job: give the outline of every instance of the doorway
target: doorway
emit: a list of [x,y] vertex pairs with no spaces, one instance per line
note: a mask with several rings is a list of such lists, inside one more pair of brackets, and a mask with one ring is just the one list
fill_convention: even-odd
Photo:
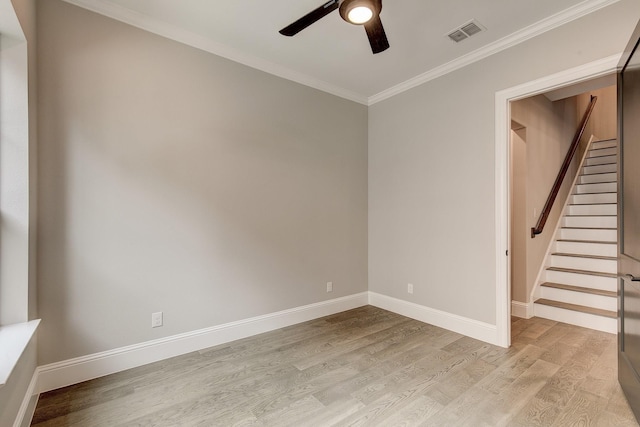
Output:
[[510,220],[510,185],[509,178],[511,127],[510,102],[579,84],[587,84],[592,80],[608,76],[614,76],[617,70],[618,56],[613,56],[604,59],[511,88],[496,93],[495,127],[496,131],[495,154],[495,202],[496,214],[495,218],[496,246],[496,343],[504,347],[510,346],[511,342],[510,317],[512,312],[511,305],[512,299],[510,270],[511,259],[509,255],[511,241]]

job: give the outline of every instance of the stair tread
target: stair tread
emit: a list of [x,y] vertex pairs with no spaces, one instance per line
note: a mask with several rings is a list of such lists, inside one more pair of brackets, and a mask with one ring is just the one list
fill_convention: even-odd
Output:
[[565,239],[558,239],[557,242],[565,242],[580,243],[601,244],[606,244],[617,245],[617,241],[606,241],[586,240]]
[[578,274],[582,274],[596,276],[615,278],[618,276],[614,273],[608,273],[596,271],[576,269],[569,268],[555,267],[547,267],[547,270],[561,272]]
[[590,255],[577,254],[569,253],[561,253],[557,252],[555,253],[550,254],[552,255],[561,256],[572,257],[581,258],[585,258],[601,260],[609,260],[613,261],[617,260],[617,257],[602,256]]
[[602,227],[593,227],[595,228],[587,227],[562,227],[562,229],[575,229],[594,230],[617,230],[617,227],[612,228]]
[[[617,190],[616,192],[610,192],[604,191],[602,192],[586,192],[576,193],[572,193],[572,195],[588,195],[605,194],[617,194]],[[577,184],[580,185],[591,185],[589,184]]]
[[[597,158],[610,157],[617,156],[617,154],[604,154],[606,155],[596,156],[587,157],[587,159],[593,159]],[[606,147],[608,148],[604,148],[589,150],[592,151],[605,149],[614,148],[612,147]]]
[[565,217],[617,217],[617,215],[613,214],[586,214],[580,215],[570,214],[566,214]]
[[613,297],[617,297],[617,292],[613,291],[609,291],[598,289],[584,287],[571,285],[562,284],[550,282],[545,282],[539,286],[552,288],[572,291],[585,293],[604,296]]
[[[610,171],[608,172],[602,172],[586,173],[582,173],[578,176],[592,176],[609,173],[617,173],[617,171]],[[594,166],[598,166],[596,165],[591,165]],[[589,166],[584,166],[587,167]]]
[[579,195],[596,194],[617,194],[617,191],[613,192],[603,192],[585,193],[575,193],[572,195]]
[[618,203],[612,203],[608,202],[610,203],[583,203],[579,204],[573,203],[571,203],[567,206],[597,206],[614,205],[618,205]]
[[576,182],[576,186],[599,186],[604,185],[611,186],[611,184],[617,184],[617,181],[607,181],[605,182],[590,182],[584,183]]
[[617,174],[617,172],[594,172],[596,173],[585,174],[581,173],[577,176],[592,176],[596,175],[611,174]]
[[617,312],[606,310],[589,307],[580,305],[561,302],[545,299],[538,299],[534,303],[570,310],[612,318],[617,318]]
[[[606,165],[617,165],[617,162],[611,162],[609,163],[605,163],[588,165],[586,164],[582,166],[584,167],[603,166]],[[592,158],[587,158],[587,160],[590,159],[597,158],[599,157],[590,157]],[[603,157],[609,157],[607,156],[600,156]]]
[[609,205],[617,205],[617,203],[613,203],[610,202],[606,203],[594,203],[576,204],[569,204],[569,206],[590,206]]
[[617,181],[602,181],[600,182],[596,182],[580,183],[575,184],[577,185],[591,185],[610,184],[617,184]]

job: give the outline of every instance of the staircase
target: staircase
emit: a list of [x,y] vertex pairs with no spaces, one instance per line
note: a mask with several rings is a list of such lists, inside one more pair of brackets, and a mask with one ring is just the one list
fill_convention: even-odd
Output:
[[542,275],[542,282],[535,291],[534,315],[540,317],[612,333],[617,333],[617,140],[593,142],[584,160],[581,172],[574,187],[545,263],[546,268]]

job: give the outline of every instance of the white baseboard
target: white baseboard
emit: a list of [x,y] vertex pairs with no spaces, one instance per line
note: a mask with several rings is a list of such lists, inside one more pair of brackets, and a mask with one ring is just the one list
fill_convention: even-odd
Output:
[[500,345],[496,326],[398,299],[371,292],[365,292],[358,294],[247,319],[107,351],[80,357],[38,367],[36,371],[23,405],[20,422],[16,421],[15,427],[22,427],[22,420],[32,418],[32,399],[34,395],[147,364],[266,332],[359,307],[369,304],[390,311],[496,345]]
[[383,295],[372,292],[369,292],[369,304],[408,317],[468,336],[482,341],[496,345],[501,345],[497,332],[497,326],[456,315],[406,301]]
[[511,301],[511,312],[512,316],[527,319],[533,318],[534,314],[533,303],[524,303],[516,301]]
[[238,321],[138,344],[76,358],[38,367],[36,371],[37,385],[33,393],[41,393],[150,363],[266,332],[363,306],[368,305],[368,292],[358,294]]

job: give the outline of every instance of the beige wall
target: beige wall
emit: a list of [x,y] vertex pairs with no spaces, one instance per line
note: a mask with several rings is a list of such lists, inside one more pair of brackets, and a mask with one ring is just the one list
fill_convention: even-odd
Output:
[[598,97],[595,107],[585,133],[588,135],[594,135],[597,140],[617,139],[617,90],[616,86],[610,86],[604,88],[592,91],[578,96],[577,106],[578,112],[583,111],[586,109],[592,95]]
[[[523,210],[516,210],[512,213],[515,227],[511,231],[525,236],[524,247],[512,247],[514,260],[518,260],[521,256],[518,251],[524,252],[524,263],[512,263],[513,275],[526,279],[512,282],[512,300],[525,303],[530,302],[530,295],[543,262],[572,183],[580,160],[580,153],[576,154],[551,211],[543,232],[532,239],[530,229],[536,225],[564,159],[574,137],[579,119],[577,114],[575,97],[552,102],[542,95],[533,97],[511,103],[511,117],[526,128],[526,152],[524,160],[526,164],[526,193]],[[526,272],[519,271],[524,266]],[[518,219],[517,215],[525,215]]]
[[[39,308],[42,319],[39,362],[43,364],[367,291],[367,107],[245,67],[56,0],[38,3],[40,136],[39,165],[40,178],[38,260]],[[150,314],[163,310],[165,327],[151,329]],[[333,293],[326,293],[326,281],[333,281]]]
[[[638,19],[637,0],[622,0],[612,5],[473,64],[374,105],[369,109],[369,290],[479,321],[495,324],[496,305],[495,176],[495,92],[621,52],[624,48]],[[408,282],[414,284],[414,295],[406,292]]]
[[527,128],[518,123],[515,127],[512,121],[512,127],[510,145],[510,163],[509,167],[510,187],[511,228],[510,232],[510,258],[511,290],[512,300],[525,301],[518,299],[527,285],[527,244],[530,238],[530,230],[527,212],[527,145],[526,140]]

